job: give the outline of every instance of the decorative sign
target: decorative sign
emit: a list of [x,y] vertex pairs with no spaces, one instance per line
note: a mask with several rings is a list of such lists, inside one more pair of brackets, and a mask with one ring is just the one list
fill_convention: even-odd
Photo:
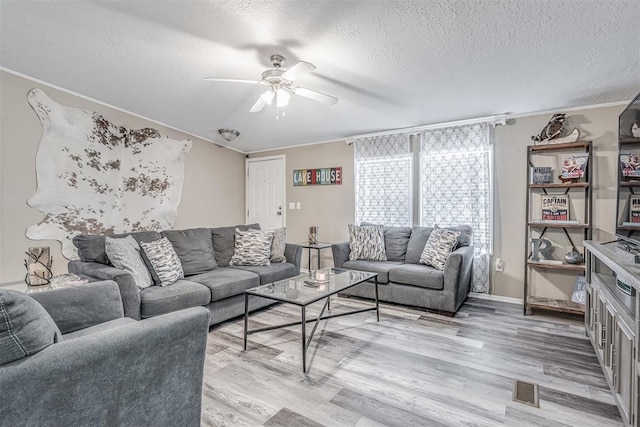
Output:
[[293,170],[293,182],[294,186],[321,185],[337,185],[341,184],[342,171],[342,167],[335,167],[331,168],[307,169]]

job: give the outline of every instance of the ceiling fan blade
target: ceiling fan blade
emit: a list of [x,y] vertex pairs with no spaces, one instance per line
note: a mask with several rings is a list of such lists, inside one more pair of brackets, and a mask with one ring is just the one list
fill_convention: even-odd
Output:
[[285,80],[292,81],[307,73],[312,71],[316,69],[314,65],[308,62],[300,61],[291,67],[280,76]]
[[304,88],[298,87],[296,88],[292,88],[293,93],[310,99],[319,102],[329,105],[337,104],[338,98],[316,91]]
[[230,82],[235,83],[241,83],[258,84],[262,82],[260,81],[251,80],[237,79],[219,78],[211,77],[207,77],[203,80],[210,81]]
[[272,102],[275,95],[274,92],[269,90],[270,91],[265,91],[258,99],[254,104],[249,111],[252,112],[258,112],[262,110],[266,105],[271,105]]

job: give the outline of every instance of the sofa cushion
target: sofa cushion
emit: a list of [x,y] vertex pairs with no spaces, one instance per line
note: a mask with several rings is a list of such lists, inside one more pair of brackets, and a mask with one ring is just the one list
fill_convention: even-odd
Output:
[[218,268],[202,274],[189,277],[189,280],[197,282],[207,287],[210,291],[210,297],[212,302],[221,300],[231,296],[242,294],[246,290],[260,285],[260,277],[255,273],[237,268]]
[[0,290],[0,366],[36,353],[61,339],[62,334],[51,317],[42,305],[25,293],[8,290]]
[[217,267],[213,247],[211,230],[207,228],[195,228],[184,230],[167,230],[162,232],[162,235],[170,241],[181,263],[184,274],[186,276],[203,273]]
[[[73,237],[72,241],[78,250],[78,255],[81,261],[90,262],[95,262],[107,265],[112,265],[109,260],[105,250],[105,239],[106,235],[93,235],[81,234]],[[150,242],[161,238],[160,232],[152,231],[144,231],[142,232],[115,234],[109,236],[115,238],[122,238],[131,235],[135,238],[138,243],[143,242]]]
[[286,228],[282,227],[274,230],[274,235],[271,247],[271,251],[270,258],[271,263],[282,263],[286,262],[285,252],[286,244]]
[[412,231],[411,227],[390,227],[385,226],[384,230],[385,248],[387,260],[392,261],[399,261],[404,262],[406,258],[407,247]]
[[296,275],[296,270],[294,264],[288,263],[273,263],[269,266],[236,266],[230,267],[252,272],[259,275],[260,279],[260,284],[266,284],[292,277]]
[[170,286],[165,287],[157,286],[151,286],[140,291],[140,305],[141,317],[145,318],[167,313],[187,308],[198,306],[205,306],[211,301],[211,294],[207,288],[201,284],[188,280],[180,279]]
[[184,278],[184,273],[179,259],[169,240],[165,236],[160,239],[149,243],[141,242],[142,254],[144,260],[156,284],[163,287],[171,285],[180,279]]
[[391,282],[409,285],[436,290],[442,290],[444,287],[444,274],[442,271],[438,270],[433,267],[422,264],[403,264],[394,268],[389,271],[389,279]]
[[434,267],[440,270],[444,270],[447,259],[457,244],[460,233],[459,231],[453,231],[436,227],[432,232],[429,237],[421,255],[420,262]]
[[137,287],[141,289],[151,286],[153,282],[151,275],[141,255],[141,251],[140,246],[133,236],[129,235],[123,238],[114,238],[110,236],[105,236],[105,251],[112,265],[117,268],[127,271],[131,274]]
[[242,265],[257,266],[269,266],[270,262],[271,248],[274,235],[274,232],[270,230],[245,230],[235,229],[235,241],[234,252],[229,264],[236,266]]
[[373,225],[357,226],[349,223],[348,227],[349,233],[349,260],[362,260],[383,261],[387,260],[384,241],[384,227],[381,225]]
[[123,317],[100,323],[89,327],[65,334],[63,336],[63,340],[68,340],[77,338],[108,330],[127,325],[132,323],[136,323],[136,320],[128,317]]
[[385,284],[389,282],[389,270],[390,270],[403,264],[400,262],[386,261],[353,260],[355,261],[348,261],[343,264],[343,267],[349,269],[378,273],[378,284]]
[[219,266],[224,267],[228,266],[233,255],[235,243],[235,229],[237,228],[243,231],[250,229],[260,230],[260,224],[251,224],[249,225],[243,225],[213,228],[211,229],[213,244],[215,259],[218,265]]
[[430,227],[413,227],[412,231],[407,247],[407,251],[405,260],[407,263],[420,264],[420,258],[429,236],[434,228]]

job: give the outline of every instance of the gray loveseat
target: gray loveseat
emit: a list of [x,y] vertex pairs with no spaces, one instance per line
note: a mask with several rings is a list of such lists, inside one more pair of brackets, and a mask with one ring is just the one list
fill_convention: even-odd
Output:
[[[150,242],[165,236],[170,240],[181,262],[186,277],[169,286],[152,286],[139,291],[130,272],[112,267],[105,252],[105,235],[79,235],[72,240],[78,249],[79,260],[69,262],[68,271],[93,280],[113,280],[118,284],[122,297],[125,316],[135,319],[146,318],[194,306],[206,306],[210,312],[210,324],[214,325],[244,313],[244,291],[253,287],[298,275],[300,271],[302,246],[286,243],[285,251],[286,263],[273,263],[269,266],[229,266],[234,248],[235,228],[245,229],[260,229],[258,224],[224,227],[130,233],[139,242]],[[262,298],[250,298],[250,311],[275,303]],[[128,234],[115,235],[122,238]]]
[[113,281],[102,281],[75,287],[64,288],[28,295],[15,291],[0,290],[0,379],[1,400],[0,407],[0,426],[200,426],[203,373],[209,324],[208,311],[200,306],[139,321],[124,316],[119,289]]
[[[385,248],[388,261],[349,260],[349,243],[345,242],[332,245],[334,264],[336,268],[344,268],[378,273],[379,299],[382,301],[435,310],[451,315],[456,312],[469,293],[472,273],[473,249],[470,245],[472,237],[471,226],[446,227],[444,228],[461,232],[456,249],[449,255],[443,271],[420,263],[420,257],[433,227],[384,227]],[[343,294],[373,299],[375,295],[374,283],[366,283],[346,290]]]

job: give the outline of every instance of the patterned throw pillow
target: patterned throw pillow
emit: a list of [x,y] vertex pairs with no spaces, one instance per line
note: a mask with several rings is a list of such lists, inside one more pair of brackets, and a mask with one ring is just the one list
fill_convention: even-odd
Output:
[[286,238],[286,229],[285,227],[273,230],[274,234],[273,240],[271,245],[270,262],[275,263],[282,263],[286,262],[285,252]]
[[229,265],[242,266],[269,266],[270,262],[271,248],[274,235],[274,231],[268,230],[249,230],[243,231],[236,227],[235,234],[235,239],[234,252]]
[[384,239],[384,230],[382,225],[377,225],[357,226],[349,223],[349,247],[350,249],[349,260],[362,260],[383,261],[387,261]]
[[153,284],[151,275],[141,256],[139,243],[130,235],[124,238],[114,238],[107,236],[105,238],[105,251],[109,260],[114,267],[128,271],[132,276],[138,288],[141,289],[147,288]]
[[436,269],[443,270],[447,259],[457,244],[461,232],[444,229],[435,227],[433,231],[431,232],[421,255],[420,262],[435,267]]
[[147,264],[154,280],[159,286],[169,286],[185,276],[178,256],[169,240],[164,237],[150,243],[140,242],[143,254],[143,258]]

